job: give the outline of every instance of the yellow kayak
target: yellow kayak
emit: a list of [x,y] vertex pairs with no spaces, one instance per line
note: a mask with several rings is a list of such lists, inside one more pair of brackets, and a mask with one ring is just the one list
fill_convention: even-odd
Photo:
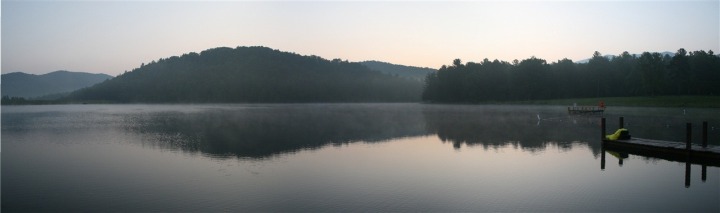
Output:
[[[629,139],[630,137],[628,129],[622,128],[620,129],[618,129],[615,133],[610,135],[606,135],[606,139],[611,140],[625,139]],[[626,137],[623,137],[624,136]]]

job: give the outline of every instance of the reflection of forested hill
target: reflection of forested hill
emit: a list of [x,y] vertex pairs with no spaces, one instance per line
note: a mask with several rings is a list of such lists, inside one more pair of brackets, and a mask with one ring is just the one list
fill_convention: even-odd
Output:
[[220,156],[255,157],[267,157],[272,155],[300,150],[317,148],[330,144],[342,144],[359,141],[373,142],[403,137],[425,135],[424,121],[418,107],[407,108],[404,104],[392,105],[384,105],[380,108],[371,105],[294,105],[290,107],[259,107],[255,108],[216,110],[192,113],[167,113],[148,116],[136,116],[129,118],[128,122],[137,124],[143,122],[143,126],[131,126],[132,130],[141,132],[155,138],[151,141],[155,145],[167,148],[177,148],[188,151]]
[[[232,107],[192,112],[163,112],[147,114],[130,114],[126,120],[131,131],[138,132],[150,138],[143,142],[159,147],[201,153],[223,157],[233,156],[259,158],[306,149],[314,149],[330,144],[337,145],[361,141],[366,142],[377,142],[412,136],[435,135],[441,140],[449,142],[458,149],[464,144],[469,146],[496,147],[511,145],[527,151],[542,151],[551,145],[567,149],[571,149],[573,143],[587,143],[596,155],[600,153],[599,128],[599,117],[568,116],[558,107],[432,105],[418,104],[301,104],[299,105],[246,105],[247,107]],[[541,114],[541,120],[537,119],[537,114]]]
[[215,103],[282,102],[410,102],[419,101],[422,86],[420,82],[393,76],[374,71],[358,63],[352,63],[338,59],[328,60],[315,56],[304,56],[263,47],[238,47],[236,48],[218,48],[161,59],[148,63],[100,84],[74,92],[67,99],[78,101],[141,102],[166,103],[186,103],[209,102]]
[[[457,106],[450,110],[445,110],[439,107],[425,109],[423,113],[426,120],[429,133],[436,133],[441,140],[452,142],[455,147],[460,148],[462,144],[473,145],[481,145],[485,147],[497,147],[512,144],[527,150],[543,150],[550,144],[556,143],[561,147],[568,146],[573,142],[587,142],[596,154],[600,151],[598,136],[599,130],[596,126],[600,118],[594,117],[573,117],[565,115],[563,111],[551,110],[551,116],[547,117],[542,108],[531,108],[516,106]],[[543,114],[542,119],[538,120],[538,114]]]
[[588,143],[595,153],[599,153],[597,118],[557,116],[538,121],[537,114],[545,109],[534,107],[528,108],[508,106],[461,106],[410,104],[310,104],[306,105],[278,105],[217,109],[189,113],[171,112],[131,115],[127,121],[130,129],[152,138],[146,142],[156,146],[193,152],[199,152],[212,155],[261,158],[304,149],[313,149],[332,144],[344,144],[358,141],[371,142],[390,140],[397,138],[436,134],[443,141],[448,141],[458,148],[465,144],[473,146],[494,147],[511,144],[523,149],[533,151],[543,150],[551,144],[567,148],[574,142]]

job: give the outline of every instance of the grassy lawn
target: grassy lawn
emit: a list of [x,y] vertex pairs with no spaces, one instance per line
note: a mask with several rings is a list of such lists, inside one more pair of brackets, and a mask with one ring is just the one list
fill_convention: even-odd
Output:
[[656,107],[687,107],[710,108],[720,108],[720,96],[657,96],[655,97],[615,97],[593,98],[571,99],[563,99],[543,100],[527,101],[511,102],[511,104],[527,104],[550,105],[556,105],[571,106],[574,102],[578,105],[596,106],[600,101],[604,101],[606,106],[633,106]]

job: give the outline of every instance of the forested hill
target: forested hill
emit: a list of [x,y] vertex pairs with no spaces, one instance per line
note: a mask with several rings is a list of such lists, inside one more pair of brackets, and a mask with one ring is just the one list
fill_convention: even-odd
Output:
[[617,97],[672,95],[720,95],[720,58],[711,51],[697,51],[689,52],[680,48],[673,56],[646,52],[637,57],[625,52],[611,59],[604,57],[597,51],[586,64],[578,64],[566,59],[550,63],[534,57],[520,61],[509,62],[496,60],[492,61],[486,59],[479,63],[471,62],[464,64],[457,58],[451,66],[443,66],[437,73],[428,74],[422,100],[429,102],[457,102],[470,103],[494,101],[507,101],[574,98]]
[[71,92],[81,88],[87,87],[111,78],[112,76],[104,74],[97,74],[78,72],[62,71],[62,70],[40,75],[29,74],[18,72],[3,74],[1,78],[2,95],[10,97],[35,98],[42,96]]
[[424,81],[427,74],[432,73],[438,71],[430,68],[425,68],[409,66],[393,64],[385,62],[375,61],[364,61],[360,63],[373,70],[376,70],[387,74],[394,75],[406,78],[420,81]]
[[289,102],[398,102],[419,101],[423,86],[420,82],[384,74],[369,69],[358,63],[352,63],[336,59],[331,61],[315,56],[303,56],[293,53],[283,52],[264,47],[242,47],[232,48],[222,47],[206,50],[199,53],[188,53],[181,56],[175,56],[148,63],[100,84],[74,92],[66,98],[70,101],[96,101],[119,102],[173,103],[210,102],[218,103]]

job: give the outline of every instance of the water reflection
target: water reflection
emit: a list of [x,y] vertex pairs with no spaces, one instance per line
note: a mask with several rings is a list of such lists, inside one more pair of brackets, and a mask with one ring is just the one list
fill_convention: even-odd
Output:
[[[691,165],[695,164],[701,166],[701,172],[700,179],[704,184],[707,180],[707,166],[720,167],[720,162],[712,161],[698,161],[694,159],[689,155],[684,158],[668,158],[661,154],[649,154],[645,153],[637,155],[647,160],[650,159],[656,159],[656,158],[684,163],[684,186],[688,189],[691,185],[691,174],[692,172]],[[626,150],[619,151],[615,149],[605,149],[603,146],[603,150],[601,154],[601,170],[606,170],[606,153],[609,154],[618,160],[618,164],[621,168],[624,163],[624,161],[630,157],[630,155]]]
[[[531,152],[543,151],[550,145],[556,145],[562,149],[571,149],[573,142],[587,143],[596,157],[600,154],[599,131],[599,116],[567,115],[563,107],[488,105],[490,106],[462,105],[382,104],[309,104],[305,105],[275,105],[244,107],[235,106],[191,111],[155,111],[148,113],[130,113],[124,116],[125,129],[145,135],[144,145],[202,153],[215,156],[262,157],[305,149],[313,149],[329,145],[340,145],[358,141],[369,142],[385,141],[405,137],[427,135],[436,135],[441,141],[450,143],[455,149],[462,149],[462,145],[495,148],[508,145]],[[608,121],[616,119],[620,115],[625,116],[625,126],[635,135],[670,140],[683,136],[683,128],[670,128],[689,120],[699,120],[700,118],[669,114],[663,111],[647,114],[650,110],[636,111],[630,108],[607,112]],[[710,131],[711,142],[716,140],[718,131]],[[614,129],[613,122],[609,122],[608,130]]]
[[663,159],[663,160],[679,162],[685,164],[685,188],[690,187],[691,183],[691,165],[693,164],[701,166],[701,179],[703,183],[707,180],[707,166],[720,167],[720,162],[718,162],[716,158],[711,158],[699,156],[694,156],[689,153],[685,154],[659,152],[637,149],[630,149],[612,146],[608,146],[602,145],[601,160],[601,170],[606,170],[606,153],[616,158],[620,167],[623,165],[625,160],[629,158],[630,154],[639,156],[645,159]]
[[[485,148],[495,148],[511,144],[522,149],[532,151],[541,151],[551,144],[556,144],[562,148],[570,149],[572,142],[583,142],[594,141],[591,136],[596,135],[599,118],[591,116],[567,116],[564,111],[551,107],[494,106],[476,107],[469,106],[463,107],[457,107],[452,110],[443,110],[440,105],[423,110],[429,132],[436,134],[443,141],[451,142],[455,148],[459,148],[464,144],[471,146],[479,145]],[[599,152],[600,148],[597,143],[588,143],[595,154]]]
[[418,108],[409,108],[404,104],[397,105],[385,105],[381,108],[365,105],[295,105],[278,107],[232,108],[210,110],[196,113],[176,113],[172,112],[147,115],[133,115],[126,118],[128,130],[144,134],[151,139],[144,141],[145,145],[149,145],[165,148],[177,148],[191,152],[200,152],[217,157],[227,157],[231,156],[260,158],[282,153],[291,152],[304,149],[315,149],[329,144],[340,145],[358,141],[375,142],[396,138],[425,135],[425,123]]
[[[406,137],[433,135],[457,149],[461,149],[465,146],[479,146],[486,149],[510,146],[530,152],[542,152],[550,145],[568,150],[576,143],[587,144],[596,158],[601,152],[599,138],[599,117],[568,115],[563,106],[450,105],[412,104],[283,104],[277,105],[143,105],[35,106],[3,108],[3,132],[23,131],[28,132],[41,129],[59,132],[95,131],[99,129],[115,129],[140,135],[144,139],[136,141],[146,146],[164,149],[173,149],[219,157],[263,158],[282,153],[290,153],[306,149],[315,149],[329,145],[341,145],[359,141],[371,143]],[[607,111],[608,131],[614,130],[618,116],[625,116],[625,126],[634,136],[665,140],[682,140],[684,128],[676,128],[688,121],[709,120],[711,127],[709,136],[711,144],[720,143],[720,131],[713,127],[720,124],[718,110],[687,110],[686,114],[673,112],[674,109],[636,108],[612,108]]]
[[[314,149],[328,145],[339,145],[360,141],[372,143],[406,137],[428,135],[437,135],[442,141],[451,143],[456,149],[460,149],[463,144],[488,148],[505,146],[509,144],[517,148],[534,152],[543,150],[550,145],[556,145],[562,149],[571,149],[573,142],[583,142],[592,141],[590,136],[597,131],[598,117],[567,116],[552,108],[540,107],[492,106],[462,106],[403,104],[366,104],[338,105],[290,105],[259,107],[227,108],[188,112],[178,112],[174,111],[145,113],[131,113],[123,118],[126,130],[144,135],[143,145],[167,149],[179,149],[189,152],[198,152],[217,157],[244,157],[261,158],[283,153],[306,149]],[[595,154],[600,152],[596,142],[589,145]]]
[[[682,188],[683,177],[681,164],[655,159],[639,161],[637,155],[617,153],[625,165],[619,169],[610,153],[606,170],[597,169],[597,160],[588,150],[601,150],[597,117],[574,117],[566,115],[565,107],[515,106],[481,106],[402,104],[302,104],[298,105],[119,105],[2,107],[3,171],[3,211],[118,211],[131,212],[154,211],[306,211],[483,211],[658,211],[717,212],[718,181],[694,182],[690,190]],[[689,165],[694,173],[687,178],[716,180],[718,169]],[[637,135],[644,121],[632,117],[634,113],[618,113],[625,116],[633,135]],[[604,165],[606,153],[598,151]]]

